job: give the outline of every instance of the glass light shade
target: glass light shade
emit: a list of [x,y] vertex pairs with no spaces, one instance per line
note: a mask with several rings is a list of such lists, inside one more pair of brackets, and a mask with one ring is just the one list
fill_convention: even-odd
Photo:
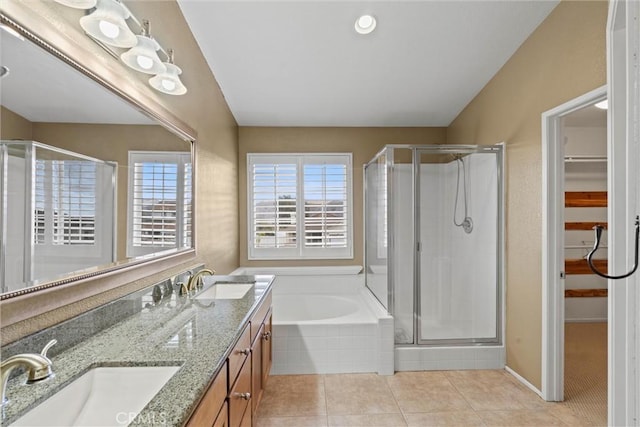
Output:
[[155,76],[149,79],[150,85],[155,89],[166,94],[175,95],[182,95],[188,91],[181,81],[179,77],[182,71],[179,67],[171,63],[164,63],[166,71]]
[[97,0],[54,0],[58,3],[68,7],[79,9],[90,9],[96,6]]
[[98,0],[95,10],[89,14],[80,18],[80,24],[84,31],[92,37],[108,45],[123,48],[129,48],[135,46],[137,42],[136,36],[129,28],[125,20],[129,17],[129,13],[122,4],[115,0]]
[[159,58],[157,52],[161,48],[154,39],[146,36],[138,35],[136,37],[138,41],[136,45],[120,56],[124,63],[131,68],[137,71],[149,74],[158,74],[166,72],[166,67]]

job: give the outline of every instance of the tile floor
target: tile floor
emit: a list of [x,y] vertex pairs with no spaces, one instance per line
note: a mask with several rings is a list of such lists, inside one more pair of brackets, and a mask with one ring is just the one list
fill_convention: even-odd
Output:
[[561,403],[545,402],[504,370],[478,370],[472,371],[444,371],[398,372],[392,376],[381,376],[374,374],[298,375],[271,376],[258,409],[257,422],[258,427],[353,426],[563,426],[590,426],[589,422]]

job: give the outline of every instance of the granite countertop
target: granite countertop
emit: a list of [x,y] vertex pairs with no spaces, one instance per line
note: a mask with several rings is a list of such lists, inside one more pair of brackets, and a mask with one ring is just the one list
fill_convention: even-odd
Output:
[[[101,366],[180,366],[179,370],[164,386],[146,406],[131,425],[155,425],[180,426],[186,423],[215,375],[220,371],[231,347],[239,337],[262,298],[272,285],[273,275],[247,276],[216,276],[203,276],[204,286],[195,296],[205,291],[217,282],[247,283],[255,281],[255,285],[241,299],[222,299],[210,300],[181,296],[168,287],[156,285],[119,299],[115,302],[129,306],[127,316],[106,329],[51,357],[55,376],[45,381],[29,385],[24,385],[26,374],[8,381],[7,392],[10,402],[3,412],[2,425],[8,425],[16,420],[23,414],[90,369]],[[66,332],[60,330],[57,334],[73,333],[73,327]],[[29,352],[38,352],[40,348],[34,348]]]

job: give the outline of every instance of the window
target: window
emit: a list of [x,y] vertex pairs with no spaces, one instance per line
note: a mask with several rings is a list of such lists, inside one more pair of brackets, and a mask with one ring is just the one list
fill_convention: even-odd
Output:
[[35,181],[34,244],[39,245],[94,245],[96,234],[96,203],[97,171],[95,162],[82,160],[42,160],[38,159],[35,163]]
[[150,152],[130,151],[129,156],[129,187],[127,256],[137,256],[155,252],[159,250],[191,246],[192,214],[192,202],[191,187],[192,179],[191,154],[187,152]]
[[248,181],[248,215],[249,259],[297,259],[352,258],[352,215],[351,154],[249,154],[247,163]]

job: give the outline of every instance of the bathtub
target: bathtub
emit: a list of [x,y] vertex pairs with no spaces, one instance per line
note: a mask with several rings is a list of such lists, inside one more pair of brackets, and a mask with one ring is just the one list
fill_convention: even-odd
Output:
[[394,356],[393,319],[364,285],[364,279],[360,267],[286,267],[282,268],[240,268],[231,274],[272,274],[276,276],[273,287],[273,356],[272,375],[295,374],[319,374],[373,372],[383,375],[392,375],[394,371]]

